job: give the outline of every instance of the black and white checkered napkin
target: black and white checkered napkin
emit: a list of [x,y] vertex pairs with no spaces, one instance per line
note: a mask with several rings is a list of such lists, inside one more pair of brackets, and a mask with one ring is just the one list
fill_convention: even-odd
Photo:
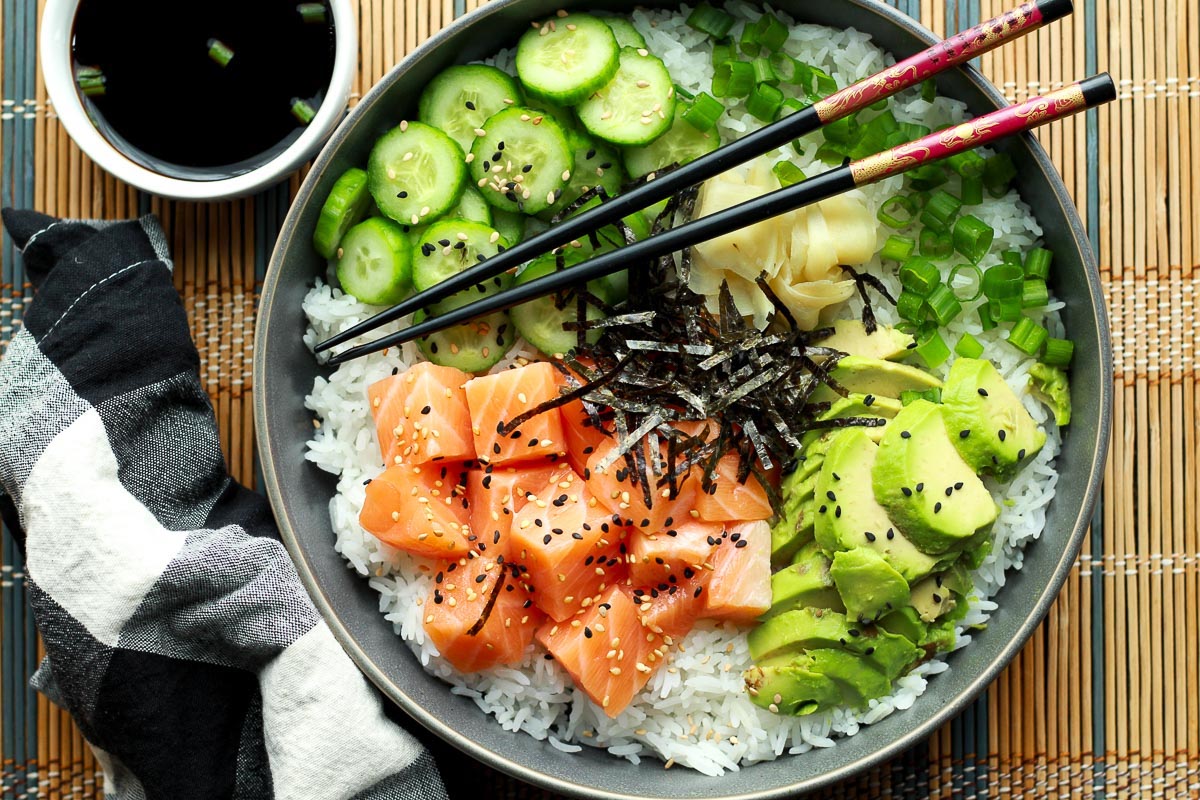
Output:
[[70,711],[105,769],[108,796],[126,798],[348,798],[437,800],[446,794],[431,756],[413,737],[385,717],[381,700],[342,651],[306,594],[279,537],[265,499],[236,484],[226,472],[211,406],[198,378],[199,361],[171,275],[165,237],[154,218],[118,223],[80,222],[5,210],[4,219],[38,292],[0,367],[0,511],[24,549],[32,604],[48,656],[33,679],[37,688]]

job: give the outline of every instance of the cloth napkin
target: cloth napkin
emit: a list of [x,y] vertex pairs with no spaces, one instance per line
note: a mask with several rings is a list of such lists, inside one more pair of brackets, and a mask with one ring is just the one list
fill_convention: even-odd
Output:
[[48,654],[33,679],[36,688],[69,710],[105,769],[106,795],[125,798],[259,798],[439,800],[447,796],[433,759],[415,738],[385,716],[381,698],[349,660],[310,601],[282,544],[265,499],[232,481],[226,470],[211,406],[198,377],[199,359],[172,278],[166,240],[154,217],[117,223],[59,220],[33,212],[4,210],[3,221],[20,250],[37,294],[0,365],[0,510],[25,555],[30,600]]

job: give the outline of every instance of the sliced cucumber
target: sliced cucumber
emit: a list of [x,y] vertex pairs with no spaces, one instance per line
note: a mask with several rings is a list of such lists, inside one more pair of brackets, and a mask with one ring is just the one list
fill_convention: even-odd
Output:
[[[578,341],[577,331],[563,328],[564,323],[576,321],[579,317],[577,301],[573,298],[567,301],[563,308],[556,308],[556,295],[547,295],[514,307],[510,311],[512,320],[517,330],[527,341],[546,355],[558,357],[576,348]],[[547,254],[529,263],[517,276],[516,285],[520,285],[556,271],[556,257],[552,254]],[[603,312],[589,304],[586,308],[586,319],[602,319]],[[593,344],[599,339],[601,332],[597,329],[586,333],[586,340]],[[567,269],[580,260],[578,256],[566,258]]]
[[370,191],[381,212],[404,224],[417,225],[431,221],[449,210],[459,201],[466,178],[465,156],[461,147],[449,136],[436,128],[420,122],[404,122],[381,137],[371,151],[367,172]]
[[[508,244],[494,228],[458,217],[435,222],[427,228],[414,248],[412,282],[418,291],[424,291],[486,258],[493,256]],[[480,296],[508,287],[511,280],[508,275],[502,275],[476,288]],[[466,294],[476,294],[476,290],[469,290]]]
[[[457,206],[445,214],[444,219],[456,218],[464,219],[488,225],[492,225],[492,210],[478,190],[468,182],[463,186],[463,193]],[[418,242],[424,235],[429,225],[402,225],[412,242]]]
[[[479,372],[489,369],[501,360],[516,338],[508,312],[499,311],[488,314],[478,319],[451,327],[416,340],[420,349],[429,360],[438,365],[452,367],[468,372]],[[428,314],[424,308],[414,313],[414,324],[428,317],[446,313],[478,298],[468,293],[461,293],[432,306]]]
[[475,136],[475,129],[480,128],[488,117],[508,106],[521,103],[521,92],[513,78],[495,67],[480,65],[456,65],[443,70],[426,87],[419,100],[418,112],[420,120],[440,129],[456,141],[465,152],[469,151]]
[[604,21],[611,29],[620,47],[646,48],[647,44],[643,36],[630,21],[621,17],[605,17]]
[[587,130],[595,136],[618,145],[632,146],[649,144],[670,127],[673,121],[676,101],[672,79],[661,59],[649,54],[642,56],[635,48],[622,48],[620,55],[620,66],[612,80],[581,103],[577,108],[579,119]]
[[515,106],[498,112],[484,123],[485,134],[477,138],[472,147],[470,168],[472,176],[488,204],[504,210],[535,214],[557,201],[573,170],[573,153],[569,146],[566,132],[552,117],[530,108]]
[[313,246],[323,258],[330,259],[336,257],[338,246],[347,230],[361,220],[366,214],[372,201],[367,185],[367,173],[359,168],[350,168],[335,181],[320,211],[313,235]]
[[572,138],[575,149],[574,164],[570,178],[558,201],[540,214],[541,218],[548,219],[576,200],[586,191],[597,185],[602,186],[610,199],[618,193],[627,179],[619,157],[611,147],[582,133],[576,133]]
[[569,105],[577,103],[607,83],[617,70],[619,47],[612,30],[602,19],[586,14],[571,14],[545,23],[537,29],[527,30],[518,43],[515,63],[518,76],[532,95],[557,103]]
[[648,145],[624,149],[624,164],[631,177],[640,178],[651,172],[676,163],[683,165],[717,149],[721,143],[717,131],[703,132],[681,118],[685,105],[677,102],[673,124],[668,130]]
[[518,243],[523,240],[525,228],[525,215],[494,208],[492,215],[492,223],[496,230],[500,232],[502,238],[510,243],[510,246]]
[[382,217],[372,217],[357,224],[348,230],[341,242],[341,254],[337,261],[336,274],[343,291],[366,303],[374,305],[393,305],[407,296],[412,286],[412,250],[409,239],[397,223]]

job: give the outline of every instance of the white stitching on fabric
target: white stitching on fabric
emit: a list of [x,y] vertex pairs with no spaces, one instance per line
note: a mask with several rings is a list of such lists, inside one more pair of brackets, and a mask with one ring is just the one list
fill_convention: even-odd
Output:
[[159,263],[159,259],[147,259],[135,263],[125,267],[96,282],[89,287],[77,297],[51,326],[38,343],[41,344],[48,340],[57,326],[85,296],[104,283],[126,272],[144,264],[155,263]]
[[22,254],[35,242],[37,238],[57,225],[68,222],[72,222],[75,220],[64,219],[60,219],[55,221],[48,226],[34,233],[26,242],[25,246],[21,250]]

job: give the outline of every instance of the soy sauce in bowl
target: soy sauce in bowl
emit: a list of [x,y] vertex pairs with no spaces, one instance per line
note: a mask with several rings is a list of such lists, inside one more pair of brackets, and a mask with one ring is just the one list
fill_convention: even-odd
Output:
[[77,86],[87,112],[102,135],[130,159],[160,174],[192,180],[218,180],[246,173],[271,160],[296,140],[318,109],[330,84],[334,61],[334,19],[327,2],[296,2],[292,0],[206,0],[196,3],[173,3],[160,0],[81,0],[75,19],[72,44]]

